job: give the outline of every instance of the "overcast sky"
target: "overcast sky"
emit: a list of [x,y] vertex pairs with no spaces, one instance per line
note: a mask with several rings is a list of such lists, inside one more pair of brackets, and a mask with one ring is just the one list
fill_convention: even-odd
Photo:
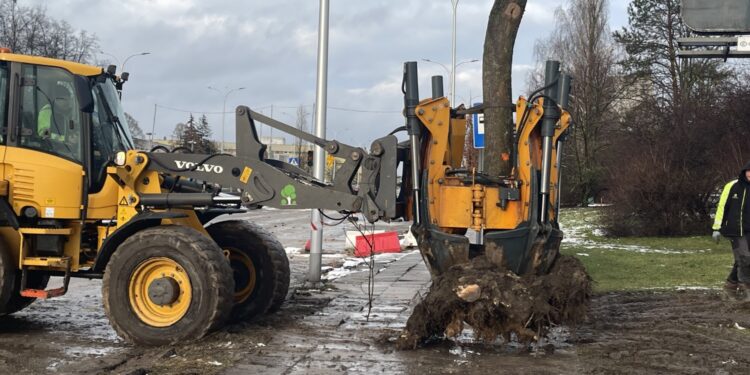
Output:
[[[171,134],[176,123],[186,121],[188,114],[179,110],[192,111],[197,117],[206,112],[216,140],[221,140],[221,113],[224,96],[206,87],[213,86],[222,90],[245,87],[227,97],[226,141],[234,140],[234,107],[244,104],[268,114],[272,104],[275,118],[293,125],[298,105],[305,105],[310,126],[315,98],[317,37],[319,0],[281,0],[269,1],[247,0],[19,0],[21,4],[44,4],[50,15],[97,35],[103,52],[99,57],[102,61],[122,61],[132,54],[148,51],[151,55],[131,57],[124,68],[132,75],[123,92],[123,105],[139,122],[144,132],[151,132],[156,104],[155,134],[160,138]],[[403,103],[400,87],[403,61],[420,61],[420,93],[423,98],[430,95],[429,76],[445,74],[446,96],[449,90],[448,73],[440,65],[422,62],[421,59],[431,59],[449,66],[451,58],[451,0],[382,0],[354,1],[332,0],[330,6],[329,79],[327,136],[358,146],[365,146],[404,122],[400,114]],[[458,7],[457,38],[457,62],[476,59],[481,62],[463,64],[457,70],[457,102],[481,101],[481,67],[482,49],[491,0],[461,0]],[[533,62],[533,42],[550,34],[554,24],[554,11],[563,0],[529,0],[516,43],[513,72],[514,96],[525,92],[525,77]],[[610,26],[615,30],[627,22],[625,11],[629,0],[610,0]],[[268,127],[262,127],[262,135],[269,135]]]

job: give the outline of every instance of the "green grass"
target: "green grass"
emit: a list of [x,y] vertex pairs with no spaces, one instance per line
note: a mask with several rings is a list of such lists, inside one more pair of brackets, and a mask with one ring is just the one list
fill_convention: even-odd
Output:
[[566,237],[574,241],[562,243],[561,253],[574,256],[580,259],[595,282],[595,292],[655,289],[671,289],[681,287],[701,287],[716,288],[722,285],[731,268],[733,260],[730,243],[723,239],[718,245],[711,241],[710,234],[698,237],[686,237],[656,238],[652,237],[616,238],[601,236],[596,233],[599,209],[593,208],[569,209],[561,211],[561,221]]

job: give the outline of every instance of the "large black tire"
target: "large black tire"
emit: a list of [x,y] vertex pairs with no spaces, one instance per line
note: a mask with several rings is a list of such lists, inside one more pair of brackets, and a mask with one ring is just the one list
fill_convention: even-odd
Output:
[[[12,314],[21,310],[27,307],[37,299],[34,298],[24,297],[20,295],[21,281],[21,272],[17,268],[6,246],[0,240],[0,316]],[[49,279],[48,275],[39,272],[29,271],[27,277],[27,288],[42,289],[46,288]]]
[[[261,227],[248,221],[233,220],[218,222],[209,226],[207,230],[216,243],[229,254],[235,280],[235,305],[230,318],[234,321],[243,321],[265,313],[270,313],[278,311],[285,300],[289,288],[290,278],[289,262],[285,250],[279,241],[271,234]],[[250,273],[254,274],[254,287],[246,293],[241,293]],[[243,255],[250,258],[253,270],[249,270],[242,262],[238,261]]]
[[[232,294],[234,283],[229,265],[220,249],[215,242],[192,228],[176,225],[170,225],[143,229],[120,244],[107,265],[104,276],[102,290],[105,311],[115,331],[126,341],[142,345],[161,345],[198,339],[221,326],[228,318],[233,305]],[[172,317],[175,321],[164,327],[140,317],[135,306],[142,306],[139,313],[143,315],[143,301],[154,303],[150,296],[139,298],[137,294],[131,299],[131,292],[139,290],[135,281],[149,263],[160,261],[174,263],[178,274],[188,276],[190,297],[183,301],[187,306],[183,313]],[[184,294],[174,304],[179,305]],[[179,294],[188,290],[178,290]]]

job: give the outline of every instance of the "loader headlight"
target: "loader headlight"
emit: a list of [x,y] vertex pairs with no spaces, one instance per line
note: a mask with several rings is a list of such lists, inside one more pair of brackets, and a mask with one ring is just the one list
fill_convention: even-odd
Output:
[[118,166],[124,166],[126,163],[126,152],[122,151],[116,153],[114,163]]

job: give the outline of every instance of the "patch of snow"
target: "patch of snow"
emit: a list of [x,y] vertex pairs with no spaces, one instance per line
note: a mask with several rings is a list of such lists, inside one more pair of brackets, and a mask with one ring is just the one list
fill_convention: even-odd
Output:
[[345,276],[355,273],[364,271],[365,270],[350,269],[346,269],[342,267],[333,269],[329,272],[325,273],[320,279],[327,281],[332,281]]
[[109,354],[117,350],[116,348],[112,347],[95,347],[73,346],[69,346],[64,349],[64,352],[68,355],[74,357],[89,357],[87,356],[100,357]]
[[675,288],[678,290],[694,290],[698,291],[707,290],[712,290],[716,288],[707,287],[703,286],[676,286]]
[[584,256],[586,257],[591,256],[587,253],[576,253],[576,255],[580,256]]
[[462,348],[462,347],[457,345],[457,346],[452,347],[449,351],[450,354],[460,356],[461,358],[465,358],[466,356],[466,354]]
[[216,366],[220,366],[224,365],[220,362],[216,361],[211,361],[207,362],[207,364]]
[[367,262],[362,258],[358,258],[354,259],[349,259],[343,262],[342,268],[348,269],[355,268],[359,265]]
[[745,330],[748,328],[739,325],[737,322],[735,322],[734,327],[739,330]]
[[403,237],[400,241],[400,245],[402,249],[416,247],[418,246],[417,241],[413,234],[412,234],[410,230],[407,230]]
[[670,291],[674,290],[683,291],[714,291],[720,288],[715,287],[700,286],[676,286],[672,287],[649,287],[643,288],[644,290],[661,291]]
[[303,250],[302,248],[296,247],[285,247],[285,252],[288,254],[298,254],[302,252]]
[[[322,272],[325,274],[320,278],[326,281],[332,281],[350,274],[360,272],[367,270],[367,265],[369,261],[369,257],[359,257],[355,258],[346,258],[341,267],[334,268],[332,267],[322,267],[327,270]],[[385,266],[378,269],[378,273],[387,267],[387,263],[391,263],[400,259],[411,252],[402,252],[398,253],[390,253],[374,254],[374,261],[382,266],[385,262]]]

